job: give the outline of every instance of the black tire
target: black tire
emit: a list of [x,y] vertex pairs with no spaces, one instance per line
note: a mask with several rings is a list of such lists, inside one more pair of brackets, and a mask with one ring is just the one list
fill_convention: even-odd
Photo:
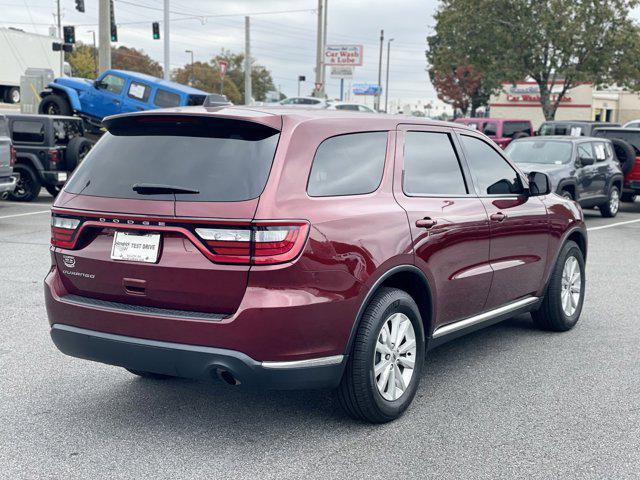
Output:
[[36,199],[40,192],[42,185],[38,176],[34,169],[30,166],[23,164],[14,165],[14,172],[19,174],[19,178],[14,191],[8,195],[9,200],[25,202],[30,202]]
[[564,189],[560,192],[560,195],[564,198],[571,200],[575,200],[573,194],[570,190]]
[[49,194],[51,194],[54,198],[58,195],[62,188],[58,186],[52,185],[45,185],[45,188]]
[[65,164],[68,172],[72,172],[82,161],[94,144],[86,138],[77,136],[70,139],[65,152]]
[[[539,309],[531,313],[534,322],[540,329],[560,332],[569,330],[575,326],[580,316],[584,300],[585,284],[585,266],[583,254],[576,243],[572,241],[568,241],[563,246],[559,254],[552,272],[543,301]],[[569,316],[565,311],[562,304],[563,273],[565,265],[570,257],[575,258],[580,268],[580,294],[579,299],[575,307],[575,311]]]
[[620,164],[620,167],[624,175],[628,174],[634,167],[635,161],[636,156],[634,147],[624,140],[612,138],[611,141],[617,158]]
[[612,218],[616,216],[619,210],[620,197],[620,193],[618,187],[613,184],[610,188],[607,202],[599,205],[599,209],[602,216],[606,218]]
[[71,115],[72,112],[71,107],[68,101],[64,96],[56,94],[51,94],[44,97],[41,101],[38,107],[38,113],[48,115]]
[[628,202],[632,203],[636,201],[637,195],[638,194],[627,192],[623,192],[621,195],[621,201],[624,202]]
[[126,368],[127,371],[142,378],[156,380],[164,380],[177,378],[172,376],[168,375],[161,374]]
[[[360,322],[340,385],[336,392],[338,400],[343,409],[353,418],[374,423],[382,423],[391,421],[401,416],[410,404],[417,390],[422,372],[425,353],[425,337],[422,319],[418,308],[412,297],[402,290],[384,287],[378,291],[368,305]],[[378,389],[374,372],[374,363],[376,356],[376,346],[383,327],[394,313],[401,313],[410,320],[415,334],[416,346],[413,374],[404,392],[395,400],[386,400]]]
[[4,95],[4,101],[9,104],[15,104],[20,102],[21,98],[20,91],[19,87],[10,87],[5,90]]

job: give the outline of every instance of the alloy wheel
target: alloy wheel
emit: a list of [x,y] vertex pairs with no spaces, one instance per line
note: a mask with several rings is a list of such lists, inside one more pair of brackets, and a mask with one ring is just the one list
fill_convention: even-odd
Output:
[[620,196],[617,189],[613,188],[610,194],[609,203],[609,208],[611,213],[614,214],[618,212],[620,200]]
[[573,256],[569,256],[565,262],[563,269],[561,284],[561,296],[562,308],[565,314],[570,317],[574,314],[580,301],[582,287],[581,280],[582,275],[580,266],[577,259]]
[[413,325],[409,318],[404,313],[394,313],[385,320],[378,334],[373,362],[373,374],[379,394],[386,400],[394,401],[400,398],[408,388],[413,377],[416,354],[416,337]]

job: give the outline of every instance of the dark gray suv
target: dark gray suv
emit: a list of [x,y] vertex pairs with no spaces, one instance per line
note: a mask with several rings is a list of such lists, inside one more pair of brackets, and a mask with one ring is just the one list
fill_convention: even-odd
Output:
[[542,137],[520,139],[512,142],[506,149],[507,155],[525,171],[542,171],[551,178],[551,190],[562,196],[575,200],[584,208],[598,207],[604,217],[615,217],[618,211],[623,180],[623,175],[612,144],[608,139],[588,137],[546,136]]

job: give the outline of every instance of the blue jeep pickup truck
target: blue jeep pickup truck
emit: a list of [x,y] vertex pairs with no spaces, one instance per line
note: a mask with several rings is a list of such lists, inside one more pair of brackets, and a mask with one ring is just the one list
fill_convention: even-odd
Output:
[[98,127],[105,116],[142,110],[192,105],[202,105],[209,93],[184,85],[160,79],[152,76],[135,72],[119,70],[107,70],[94,81],[88,79],[72,77],[56,78],[41,95],[38,113],[50,115],[77,115],[83,118],[91,125]]

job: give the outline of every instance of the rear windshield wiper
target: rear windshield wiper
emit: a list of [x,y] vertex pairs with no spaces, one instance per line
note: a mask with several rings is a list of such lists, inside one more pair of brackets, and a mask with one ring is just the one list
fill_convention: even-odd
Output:
[[143,195],[166,194],[200,194],[199,190],[178,186],[167,185],[161,184],[141,183],[137,183],[132,186],[133,190],[139,194]]

